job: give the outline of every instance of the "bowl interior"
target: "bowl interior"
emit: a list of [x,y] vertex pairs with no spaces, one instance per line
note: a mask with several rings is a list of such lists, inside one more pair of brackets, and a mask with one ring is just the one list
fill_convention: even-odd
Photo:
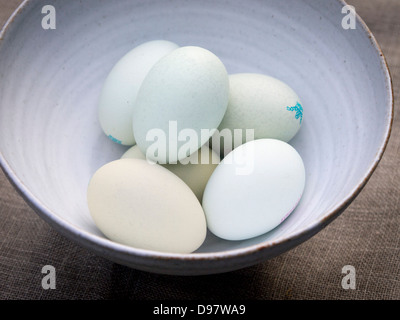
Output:
[[258,1],[187,1],[175,0],[133,1],[127,0],[113,1],[87,0],[83,1],[46,1],[56,8],[56,29],[44,30],[40,24],[44,16],[41,12],[42,4],[37,2],[27,3],[6,30],[0,43],[0,147],[2,164],[24,189],[29,191],[41,206],[45,207],[68,225],[104,238],[92,221],[86,204],[86,190],[89,179],[100,166],[121,156],[127,148],[114,143],[102,133],[97,116],[97,103],[102,84],[109,71],[119,58],[134,47],[146,41],[157,39],[169,40],[181,45],[197,45],[210,50],[220,57],[229,73],[246,72],[262,73],[279,78],[288,84],[299,94],[304,106],[303,126],[297,136],[290,142],[298,151],[304,160],[307,180],[304,195],[298,206],[285,222],[272,231],[256,238],[244,241],[224,241],[209,234],[199,252],[217,252],[245,247],[267,241],[272,242],[304,229],[323,219],[354,192],[373,165],[385,139],[390,116],[388,78],[381,58],[359,20],[355,31],[341,28],[343,4],[336,0],[316,2],[312,0]]

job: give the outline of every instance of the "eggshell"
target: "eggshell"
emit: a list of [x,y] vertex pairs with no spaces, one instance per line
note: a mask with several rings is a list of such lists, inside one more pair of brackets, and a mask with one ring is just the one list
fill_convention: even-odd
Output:
[[125,145],[134,145],[135,141],[132,128],[132,114],[133,104],[140,86],[143,80],[153,65],[161,58],[180,46],[172,42],[163,40],[155,40],[144,43],[136,47],[121,58],[114,66],[111,70],[106,79],[101,92],[99,101],[98,114],[101,127],[106,135],[115,142]]
[[[145,78],[139,91],[136,99],[133,116],[133,129],[137,144],[142,152],[149,158],[159,163],[174,163],[190,155],[207,142],[220,123],[226,110],[229,96],[229,84],[228,75],[224,65],[216,55],[206,49],[192,46],[186,46],[175,50],[157,62]],[[158,152],[146,152],[157,143]],[[181,153],[182,149],[187,150]]]
[[[288,142],[298,133],[303,121],[303,109],[301,101],[299,97],[293,89],[283,82],[275,78],[263,74],[247,73],[229,75],[230,89],[230,94],[228,107],[223,119],[218,129],[222,134],[222,130],[229,129],[232,136],[235,129],[241,129],[241,140],[240,138],[231,143],[225,143],[225,139],[220,139],[220,149],[214,142],[212,147],[220,152],[221,156],[225,155],[230,152],[233,148],[246,142],[255,139],[268,138],[277,139]],[[254,138],[250,135],[246,135],[245,129],[254,129]],[[218,132],[214,135],[218,136]]]
[[[211,149],[205,145],[189,157],[182,160],[176,164],[165,164],[161,165],[176,175],[188,185],[201,203],[205,187],[212,173],[220,162],[219,156]],[[146,160],[146,157],[136,145],[127,150],[122,156],[121,159],[129,158]]]
[[151,164],[144,160],[136,159],[119,159],[106,164],[97,170],[89,182],[87,193],[88,208],[95,223],[105,236],[114,241],[137,248],[174,253],[189,253],[195,251],[204,241],[206,234],[206,221],[201,205],[192,191],[182,180],[168,170],[156,164]]
[[260,139],[245,143],[235,149],[225,157],[214,171],[208,182],[204,192],[203,201],[203,208],[205,212],[209,230],[218,237],[229,240],[242,240],[258,236],[271,230],[280,224],[296,207],[303,193],[305,185],[305,170],[303,162],[298,152],[286,142],[274,139]]

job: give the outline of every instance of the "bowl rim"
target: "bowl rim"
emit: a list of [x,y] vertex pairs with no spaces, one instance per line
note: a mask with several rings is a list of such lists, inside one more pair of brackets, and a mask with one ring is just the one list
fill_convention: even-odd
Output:
[[[385,107],[388,112],[385,127],[385,131],[378,150],[361,179],[349,193],[342,200],[320,217],[316,219],[306,227],[301,228],[286,235],[270,240],[240,248],[215,252],[193,253],[186,254],[162,252],[136,248],[121,244],[91,233],[58,216],[54,213],[43,203],[32,194],[12,169],[0,150],[0,166],[11,184],[31,208],[45,221],[60,233],[82,246],[93,249],[101,255],[126,257],[126,255],[134,257],[174,261],[207,261],[236,258],[262,252],[269,248],[291,242],[293,247],[312,235],[317,233],[343,212],[347,207],[358,195],[367,183],[380,162],[387,147],[392,130],[394,111],[394,99],[392,78],[387,61],[377,40],[361,17],[356,12],[356,19],[373,47],[379,55],[380,64],[385,77],[386,88],[388,101]],[[15,19],[33,0],[24,0],[14,11],[0,30],[0,44]],[[347,5],[346,0],[333,0],[339,5],[343,6]]]

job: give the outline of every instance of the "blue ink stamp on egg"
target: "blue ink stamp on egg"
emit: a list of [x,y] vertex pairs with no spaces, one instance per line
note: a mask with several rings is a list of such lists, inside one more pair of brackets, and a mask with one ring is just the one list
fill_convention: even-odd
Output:
[[119,144],[123,144],[121,143],[123,142],[115,138],[111,135],[108,135],[108,139],[109,138],[113,141]]
[[291,107],[287,107],[287,110],[290,111],[294,111],[296,112],[295,117],[295,119],[300,119],[300,124],[301,124],[303,116],[303,109],[300,103],[298,101],[295,106]]

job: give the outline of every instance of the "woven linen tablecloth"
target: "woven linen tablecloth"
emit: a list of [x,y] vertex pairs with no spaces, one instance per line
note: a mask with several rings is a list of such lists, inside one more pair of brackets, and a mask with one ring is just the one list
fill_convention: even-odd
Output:
[[[0,299],[123,299],[214,299],[272,300],[291,299],[364,299],[385,300],[400,299],[400,168],[399,164],[400,130],[398,115],[400,104],[400,0],[350,0],[350,4],[354,5],[358,14],[363,18],[377,39],[387,59],[392,74],[395,97],[395,112],[392,134],[384,156],[369,182],[349,208],[315,236],[292,250],[277,257],[254,266],[228,273],[206,276],[187,277],[160,275],[130,269],[97,256],[60,235],[41,219],[20,197],[0,169]],[[43,276],[41,270],[44,265],[53,265],[57,271],[56,290],[43,290],[41,283]],[[347,265],[353,266],[356,273],[356,288],[345,290],[342,286],[342,268]],[[0,0],[0,24],[2,25],[21,1],[17,0]]]

